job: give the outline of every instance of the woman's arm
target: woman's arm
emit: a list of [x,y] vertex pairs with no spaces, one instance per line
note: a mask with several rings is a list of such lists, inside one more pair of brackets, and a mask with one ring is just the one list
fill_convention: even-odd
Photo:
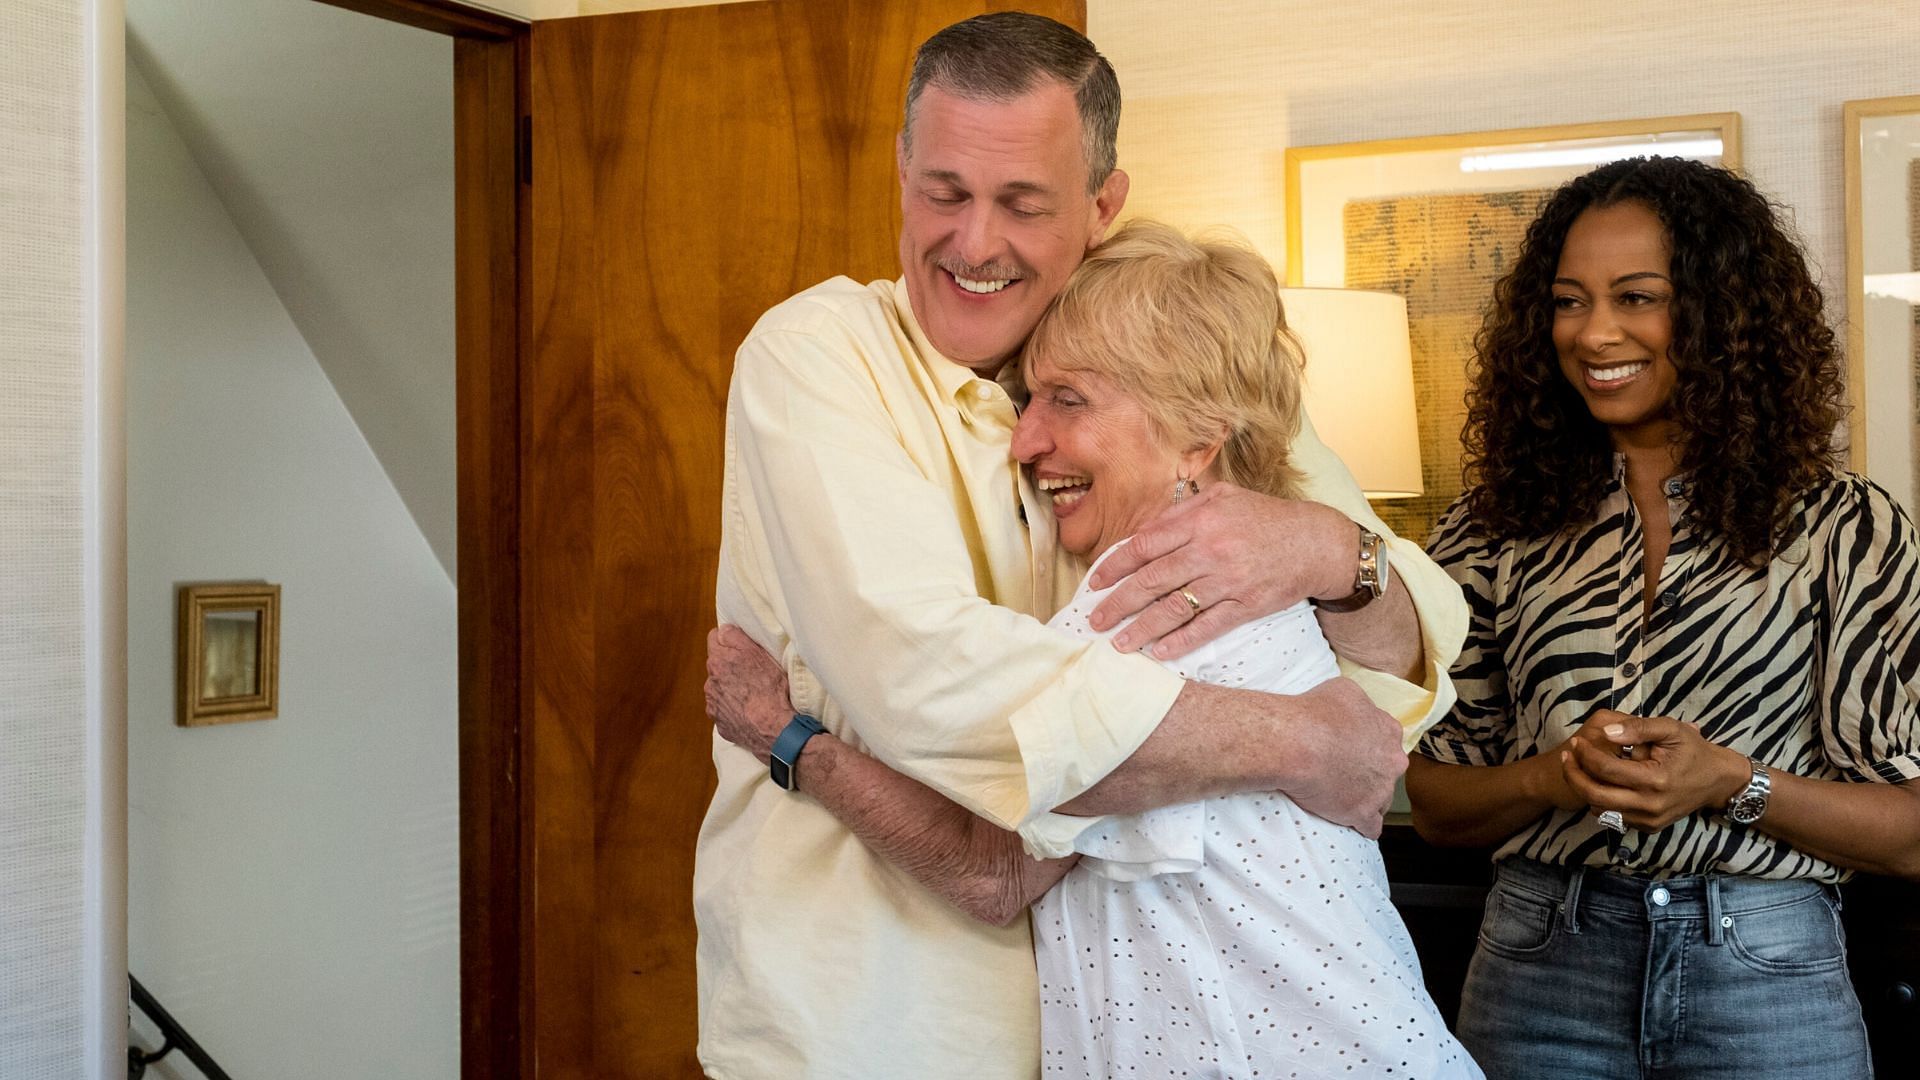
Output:
[[[1017,834],[997,827],[917,781],[860,752],[829,733],[810,738],[794,765],[798,791],[815,799],[871,849],[974,918],[1000,926],[1011,922],[1070,869],[1079,856],[1042,861],[1028,857]],[[721,736],[767,762],[773,740],[793,716],[785,673],[743,630],[724,626],[708,635],[707,708]]]
[[1416,830],[1427,842],[1442,846],[1496,846],[1554,809],[1573,811],[1585,809],[1588,801],[1569,785],[1562,755],[1576,742],[1596,743],[1601,737],[1592,718],[1560,747],[1504,765],[1480,766],[1446,764],[1415,753],[1409,755],[1406,786]]
[[1498,845],[1555,809],[1578,810],[1584,805],[1564,784],[1558,748],[1520,757],[1513,704],[1508,689],[1507,664],[1497,623],[1501,609],[1501,547],[1481,534],[1469,512],[1472,491],[1457,498],[1437,523],[1428,547],[1434,563],[1455,583],[1466,603],[1467,629],[1450,677],[1459,695],[1451,711],[1423,735],[1418,751],[1410,755],[1405,781],[1415,827],[1422,838],[1435,845],[1485,847]]
[[[1590,741],[1573,748],[1567,771],[1568,784],[1593,808],[1620,810],[1627,825],[1654,832],[1698,810],[1718,811],[1747,786],[1752,772],[1747,756],[1704,739],[1696,726],[1665,717],[1644,718],[1605,712],[1604,737],[1615,744],[1638,744],[1648,748],[1648,756],[1629,761]],[[1889,784],[1821,780],[1770,769],[1771,789],[1766,813],[1754,826],[1795,848],[1842,867],[1920,880],[1920,781]]]

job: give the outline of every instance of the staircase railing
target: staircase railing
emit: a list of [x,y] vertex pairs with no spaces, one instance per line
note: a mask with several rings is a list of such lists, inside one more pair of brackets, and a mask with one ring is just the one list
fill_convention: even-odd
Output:
[[233,1080],[179,1023],[135,978],[129,975],[132,1004],[152,1020],[162,1036],[162,1045],[158,1050],[148,1051],[138,1047],[129,1047],[129,1080],[140,1080],[145,1074],[147,1067],[178,1049],[208,1080]]

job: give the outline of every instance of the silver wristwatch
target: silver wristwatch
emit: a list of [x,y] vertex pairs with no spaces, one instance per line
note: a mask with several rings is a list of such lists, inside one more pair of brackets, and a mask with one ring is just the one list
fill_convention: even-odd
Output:
[[1731,822],[1741,825],[1751,825],[1761,819],[1767,809],[1771,786],[1770,774],[1764,766],[1750,758],[1751,777],[1747,786],[1730,799],[1725,809],[1725,815]]

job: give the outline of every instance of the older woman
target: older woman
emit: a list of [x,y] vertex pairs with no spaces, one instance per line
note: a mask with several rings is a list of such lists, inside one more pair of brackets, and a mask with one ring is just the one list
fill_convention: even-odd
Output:
[[[1280,794],[1236,796],[1087,823],[1068,859],[1027,859],[1019,840],[829,736],[815,736],[799,781],[869,845],[975,916],[1006,922],[1034,902],[1034,939],[1040,973],[1044,1069],[1046,1076],[1478,1076],[1426,994],[1411,943],[1391,904],[1378,848],[1364,836],[1307,814]],[[1097,565],[1149,520],[1206,484],[1222,481],[1281,496],[1294,491],[1287,450],[1299,424],[1299,360],[1285,327],[1273,274],[1254,253],[1228,244],[1194,244],[1164,226],[1134,222],[1088,256],[1031,337],[1022,371],[1031,396],[1014,435],[1013,450],[1052,505],[1062,545]],[[1310,605],[1303,603],[1237,629],[1168,665],[1191,679],[1277,693],[1301,693],[1340,676]],[[761,754],[791,714],[780,670],[735,632],[717,638],[718,667],[752,674],[709,684],[709,702],[723,736]],[[1084,585],[1050,625],[1075,636],[1098,637],[1087,618],[1104,594]]]
[[1730,171],[1655,157],[1604,166],[1561,187],[1532,225],[1480,333],[1466,442],[1477,481],[1438,525],[1430,549],[1468,593],[1472,628],[1454,673],[1460,704],[1424,741],[1406,776],[1418,827],[1430,841],[1496,845],[1497,875],[1464,991],[1460,1035],[1494,1077],[1860,1078],[1871,1072],[1860,1009],[1848,980],[1834,887],[1856,869],[1920,877],[1920,555],[1912,522],[1884,490],[1836,467],[1830,437],[1839,417],[1840,360],[1804,259],[1755,187]]

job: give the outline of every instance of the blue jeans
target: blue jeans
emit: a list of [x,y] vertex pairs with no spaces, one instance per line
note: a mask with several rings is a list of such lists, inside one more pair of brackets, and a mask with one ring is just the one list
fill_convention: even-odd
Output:
[[1872,1074],[1864,1020],[1847,972],[1837,896],[1829,885],[1716,876],[1676,878],[1660,881],[1512,859],[1500,863],[1464,988],[1456,1034],[1492,1080],[1714,1080],[1863,1080]]

